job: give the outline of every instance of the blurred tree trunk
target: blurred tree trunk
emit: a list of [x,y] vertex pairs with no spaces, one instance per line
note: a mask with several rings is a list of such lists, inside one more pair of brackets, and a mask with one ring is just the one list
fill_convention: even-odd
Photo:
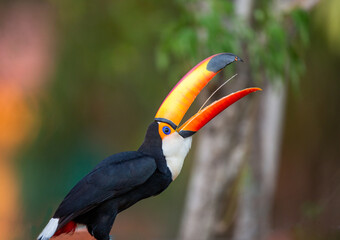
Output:
[[264,86],[264,90],[259,104],[254,131],[252,138],[251,150],[247,159],[246,180],[242,186],[238,204],[238,213],[235,232],[234,233],[234,239],[238,240],[265,239],[269,232],[270,228],[270,214],[275,187],[278,161],[279,161],[278,155],[280,148],[280,143],[284,110],[285,95],[286,93],[284,84],[278,80],[274,85],[272,82],[266,81]]
[[[278,162],[278,157],[285,103],[286,89],[284,82],[278,79],[272,81],[263,80],[263,92],[246,98],[223,113],[199,133],[194,165],[189,187],[179,239],[184,240],[208,240],[226,236],[229,232],[228,225],[231,221],[229,212],[234,194],[232,193],[233,187],[242,169],[243,179],[237,205],[237,212],[234,231],[232,239],[242,240],[265,239],[270,230],[270,214],[275,186]],[[237,0],[235,4],[235,13],[251,25],[252,8],[254,4],[254,0]],[[246,62],[242,66],[238,65],[238,76],[236,88],[240,90],[253,82],[249,63]],[[279,12],[279,3],[287,9],[294,5],[294,1],[280,0],[282,1],[273,1],[273,11]],[[244,45],[241,57],[249,61],[247,57],[247,46]]]
[[[269,233],[270,227],[270,214],[275,186],[278,161],[278,157],[281,135],[285,96],[286,93],[284,84],[280,79],[276,79],[269,81],[265,78],[262,95],[260,97],[259,108],[257,109],[253,132],[250,140],[249,153],[246,160],[245,171],[245,178],[241,187],[237,207],[237,216],[233,238],[236,240],[242,240],[265,239]],[[243,8],[240,4],[238,7]]]
[[[222,113],[215,119],[213,124],[208,124],[198,135],[197,146],[195,156],[195,161],[191,179],[189,183],[187,199],[181,228],[179,238],[183,240],[206,240],[215,238],[226,230],[223,220],[226,207],[226,200],[230,195],[232,187],[236,180],[244,161],[252,126],[254,110],[256,109],[256,103],[251,101],[252,97],[247,98]],[[233,82],[236,89],[241,89],[246,87],[252,82],[249,63],[245,62],[242,66],[242,71],[238,71],[237,81]],[[235,10],[239,15],[243,16],[246,21],[250,23],[250,13],[252,12],[253,0],[242,0],[236,2]],[[242,58],[247,59],[247,52],[245,48]],[[224,96],[227,94],[226,90],[220,90]]]

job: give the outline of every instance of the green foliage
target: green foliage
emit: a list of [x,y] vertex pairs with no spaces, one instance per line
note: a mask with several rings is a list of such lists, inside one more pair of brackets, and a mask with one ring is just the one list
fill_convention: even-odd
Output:
[[[211,1],[204,3],[209,5],[209,10],[204,14],[200,14],[201,10],[197,5],[195,1],[190,1],[189,5],[182,2],[178,2],[179,8],[179,18],[177,21],[169,23],[164,29],[160,45],[157,52],[157,63],[159,68],[164,70],[170,65],[172,60],[178,61],[178,59],[189,62],[191,67],[191,65],[214,53],[223,52],[227,49],[241,49],[240,44],[234,36],[239,34],[238,29],[229,27],[224,18],[225,14],[229,14],[232,15],[233,10],[231,2],[227,1]],[[178,75],[179,70],[177,71],[173,71]]]
[[304,64],[302,58],[305,49],[309,42],[309,22],[307,13],[298,9],[294,10],[286,16],[277,16],[271,11],[269,1],[266,1],[254,11],[252,18],[252,25],[248,24],[234,13],[232,1],[213,0],[208,2],[194,1],[190,1],[189,4],[181,2],[177,3],[182,6],[179,21],[170,23],[163,32],[163,40],[157,52],[157,60],[158,66],[162,69],[166,69],[171,62],[171,59],[188,59],[193,64],[212,54],[220,52],[232,52],[240,55],[244,49],[248,51],[249,59],[244,59],[250,62],[253,74],[256,79],[262,79],[264,74],[269,79],[281,79],[289,78],[295,86],[299,77],[304,69]]

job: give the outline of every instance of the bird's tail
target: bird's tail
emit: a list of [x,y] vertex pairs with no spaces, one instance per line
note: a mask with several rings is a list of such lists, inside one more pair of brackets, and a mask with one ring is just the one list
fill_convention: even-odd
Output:
[[55,233],[57,229],[59,221],[59,218],[51,218],[49,222],[38,237],[37,240],[49,240]]

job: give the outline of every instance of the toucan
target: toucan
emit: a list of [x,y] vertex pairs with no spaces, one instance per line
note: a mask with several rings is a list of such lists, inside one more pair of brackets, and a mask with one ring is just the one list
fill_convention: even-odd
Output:
[[144,141],[137,151],[121,152],[108,157],[102,161],[73,187],[61,203],[48,223],[39,236],[37,240],[46,240],[64,233],[73,233],[78,226],[85,225],[89,233],[97,240],[111,240],[110,232],[117,214],[128,208],[140,200],[159,194],[167,188],[171,182],[175,180],[181,171],[185,157],[190,149],[193,135],[218,114],[232,104],[250,93],[262,89],[254,87],[235,92],[216,101],[199,111],[178,128],[178,126],[190,106],[196,97],[211,79],[226,66],[236,61],[243,61],[237,56],[230,53],[221,53],[209,57],[198,64],[185,75],[174,87],[162,103],[155,116],[154,120],[148,127]]

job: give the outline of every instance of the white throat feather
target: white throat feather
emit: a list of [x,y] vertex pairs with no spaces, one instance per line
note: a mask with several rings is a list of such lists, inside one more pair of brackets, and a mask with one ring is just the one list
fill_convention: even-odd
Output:
[[162,141],[162,147],[163,153],[165,157],[167,165],[170,170],[172,174],[172,180],[175,180],[179,174],[182,168],[184,160],[191,147],[192,137],[184,138],[181,136],[176,132],[175,132],[165,137]]

